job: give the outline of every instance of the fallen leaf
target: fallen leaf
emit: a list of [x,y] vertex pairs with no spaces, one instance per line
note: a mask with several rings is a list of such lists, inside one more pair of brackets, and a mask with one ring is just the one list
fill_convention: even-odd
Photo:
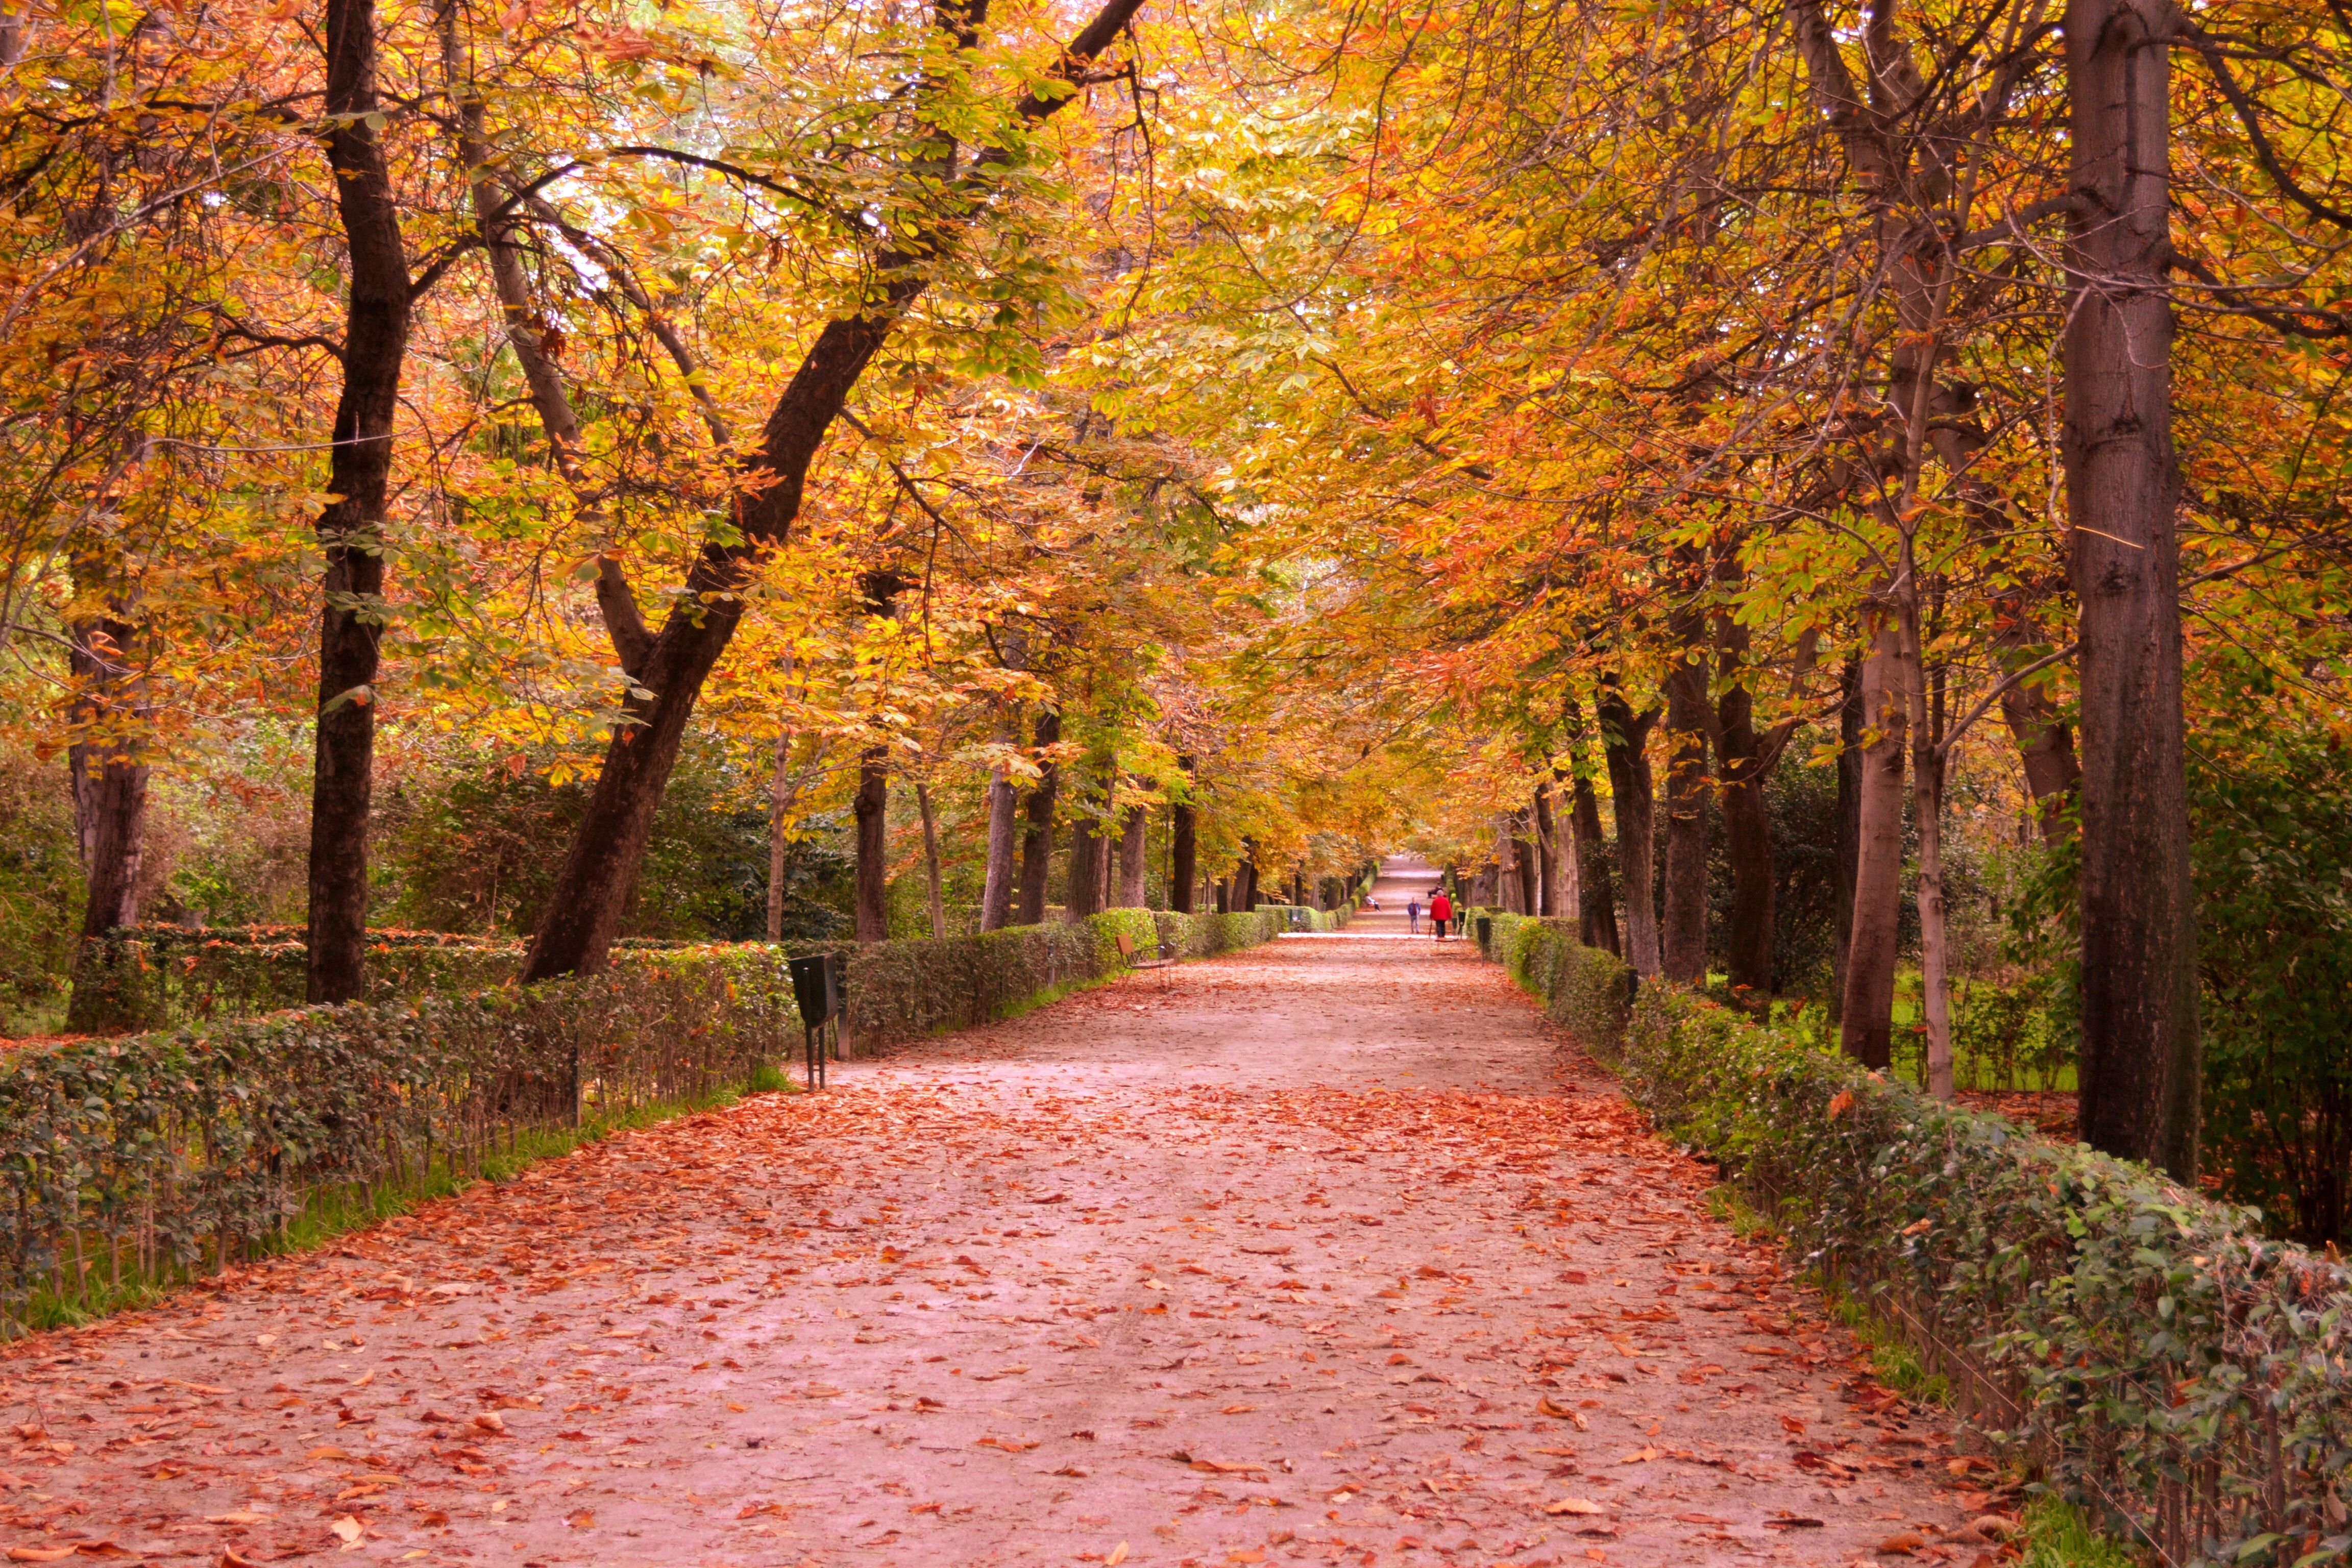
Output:
[[355,1517],[346,1514],[332,1521],[329,1527],[331,1532],[344,1543],[346,1550],[360,1545],[363,1533],[363,1527]]
[[1545,1513],[1552,1515],[1576,1515],[1580,1516],[1601,1515],[1606,1511],[1602,1506],[1589,1500],[1576,1497],[1568,1497],[1545,1506]]
[[1547,1395],[1539,1398],[1538,1407],[1539,1414],[1557,1419],[1570,1421],[1579,1431],[1589,1430],[1589,1423],[1578,1410],[1559,1405]]
[[352,1457],[347,1451],[331,1445],[319,1447],[308,1452],[306,1458],[312,1461],[335,1460],[349,1460]]
[[74,1547],[48,1548],[20,1546],[10,1548],[7,1552],[8,1561],[19,1562],[49,1563],[62,1560],[74,1554]]
[[1653,1447],[1645,1447],[1622,1456],[1613,1462],[1619,1465],[1629,1465],[1652,1461],[1661,1457],[1663,1451]]
[[264,1521],[271,1516],[259,1511],[240,1510],[205,1518],[205,1522],[216,1524],[249,1525]]
[[223,1552],[218,1568],[261,1568],[261,1564],[256,1560],[247,1558],[234,1549],[228,1549]]
[[1129,1555],[1129,1548],[1128,1542],[1122,1541],[1115,1546],[1104,1560],[1106,1568],[1115,1568],[1115,1565],[1124,1563]]
[[1229,1415],[1235,1415],[1253,1412],[1258,1407],[1248,1404],[1234,1404],[1223,1407],[1221,1414]]
[[1829,1103],[1827,1110],[1828,1118],[1834,1120],[1853,1106],[1854,1096],[1851,1090],[1841,1090]]
[[1925,1538],[1917,1533],[1906,1531],[1891,1537],[1880,1542],[1874,1550],[1879,1555],[1912,1555],[1927,1544]]
[[502,1416],[494,1411],[477,1414],[471,1417],[471,1425],[478,1429],[493,1434],[503,1434],[507,1429]]
[[592,1511],[585,1510],[580,1510],[566,1517],[565,1522],[571,1529],[581,1530],[592,1529],[594,1525],[594,1517]]

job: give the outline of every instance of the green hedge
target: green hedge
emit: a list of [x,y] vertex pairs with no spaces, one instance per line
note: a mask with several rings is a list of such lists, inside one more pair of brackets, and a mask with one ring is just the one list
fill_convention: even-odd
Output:
[[521,1133],[651,1104],[687,1101],[748,1082],[799,1037],[780,950],[728,946],[642,954],[599,975],[541,987],[293,1010],[184,1030],[71,1042],[0,1059],[0,1314],[19,1324],[37,1294],[77,1303],[129,1278],[153,1280],[240,1256],[325,1196],[472,1169]]
[[[2041,1138],[2000,1117],[1941,1104],[1772,1026],[1674,986],[1643,985],[1617,1047],[1628,1092],[1667,1133],[1717,1162],[1775,1216],[1798,1256],[1878,1301],[1951,1380],[1964,1416],[2000,1449],[2033,1460],[2054,1483],[2181,1563],[2255,1561],[2316,1565],[2352,1553],[2346,1508],[2352,1470],[2352,1274],[2334,1259],[2265,1238],[2252,1213],[2208,1201],[2134,1165]],[[1552,955],[1556,933],[1504,917],[1492,944],[1557,1015],[1588,1005],[1562,1000],[1561,982],[1590,994],[1617,965],[1604,954]]]
[[1116,938],[1124,931],[1145,958],[1164,939],[1183,957],[1200,957],[1265,942],[1281,929],[1273,912],[1187,915],[1127,907],[1066,922],[1007,928],[973,936],[894,941],[860,946],[850,956],[846,975],[852,1046],[860,1050],[992,1021],[1058,986],[1106,977],[1123,967]]

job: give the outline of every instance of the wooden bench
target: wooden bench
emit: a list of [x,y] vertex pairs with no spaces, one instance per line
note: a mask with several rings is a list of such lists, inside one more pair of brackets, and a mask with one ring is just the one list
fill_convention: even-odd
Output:
[[1131,969],[1173,969],[1177,961],[1175,943],[1163,940],[1157,944],[1157,957],[1138,959],[1135,941],[1126,932],[1118,932],[1115,938],[1117,948],[1124,963]]

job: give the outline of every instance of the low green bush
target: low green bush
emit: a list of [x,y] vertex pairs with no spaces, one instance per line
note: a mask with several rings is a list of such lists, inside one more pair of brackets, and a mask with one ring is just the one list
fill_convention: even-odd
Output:
[[[2352,1272],[2333,1258],[2265,1237],[2252,1212],[2209,1201],[2137,1166],[2035,1136],[1998,1116],[1940,1104],[1799,1037],[1675,986],[1643,984],[1622,1037],[1625,1089],[1666,1133],[1722,1165],[1789,1238],[1792,1251],[1900,1324],[1950,1384],[1959,1411],[2000,1449],[2034,1461],[2065,1495],[2145,1539],[2175,1564],[2272,1560],[2307,1567],[2352,1554],[2346,1504],[2352,1484]],[[1494,943],[1534,987],[1607,969],[1588,960],[1538,962],[1546,938],[1498,921]]]
[[1124,907],[1070,921],[1013,927],[971,936],[895,941],[860,945],[849,957],[846,973],[850,1040],[861,1050],[993,1021],[1020,1010],[1043,993],[1113,975],[1125,965],[1116,938],[1127,934],[1140,957],[1150,957],[1163,941],[1181,957],[1202,957],[1264,942],[1283,928],[1275,912],[1189,915]]
[[521,1137],[648,1105],[689,1102],[754,1081],[798,1035],[782,952],[767,947],[725,946],[637,954],[597,975],[530,989],[497,988],[462,995],[431,992],[393,1003],[298,1009],[185,1029],[29,1048],[0,1061],[0,1327],[24,1326],[37,1300],[68,1311],[142,1281],[159,1282],[252,1253],[318,1205],[348,1206],[354,1193],[478,1170]]

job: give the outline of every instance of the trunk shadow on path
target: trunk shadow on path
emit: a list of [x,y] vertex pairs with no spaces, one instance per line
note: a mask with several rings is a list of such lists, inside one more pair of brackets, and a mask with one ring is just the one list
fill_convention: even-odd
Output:
[[1964,1521],[1933,1423],[1886,1401],[1769,1248],[1742,1244],[1704,1211],[1705,1170],[1647,1136],[1610,1084],[1472,951],[1405,934],[1402,901],[1432,874],[1401,859],[1355,927],[1111,984],[1024,1018],[845,1066],[824,1096],[762,1098],[607,1142],[349,1238],[333,1252],[267,1264],[144,1313],[19,1343],[0,1368],[16,1431],[0,1547],[114,1543],[131,1558],[249,1562],[320,1551],[354,1562],[1027,1564],[1123,1560],[1134,1563],[1846,1563],[1908,1531],[1930,1559],[1976,1556],[1935,1538]]

